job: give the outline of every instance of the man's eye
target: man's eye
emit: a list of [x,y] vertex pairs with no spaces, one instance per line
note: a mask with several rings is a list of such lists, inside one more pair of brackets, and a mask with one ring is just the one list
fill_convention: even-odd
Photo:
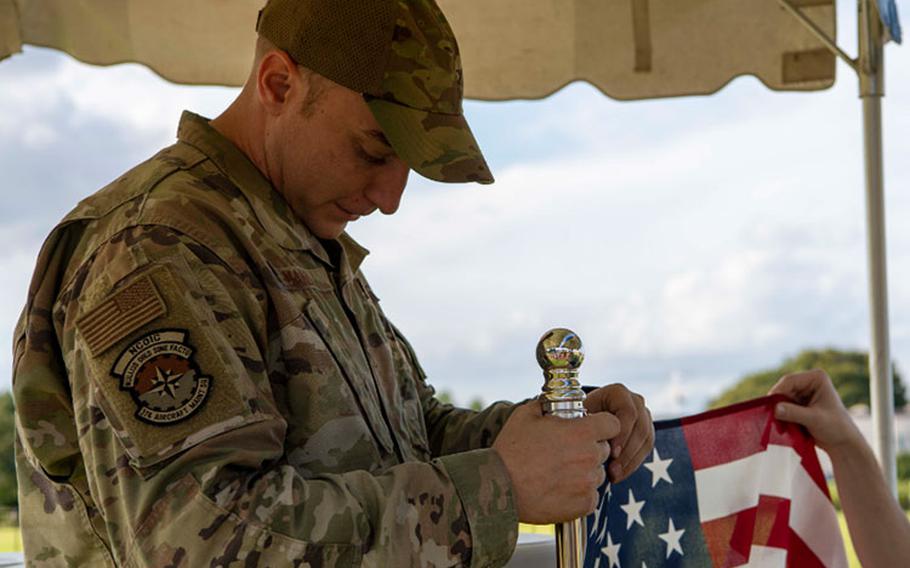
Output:
[[372,165],[383,165],[387,163],[388,157],[378,157],[371,154],[360,148],[358,153],[363,160]]

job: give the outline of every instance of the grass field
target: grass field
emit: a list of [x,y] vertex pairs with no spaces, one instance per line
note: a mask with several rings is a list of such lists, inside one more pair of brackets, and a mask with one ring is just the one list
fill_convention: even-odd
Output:
[[1,526],[0,529],[0,552],[21,552],[22,548],[20,535],[18,527]]
[[850,568],[861,568],[861,565],[857,558],[848,532],[845,518],[842,512],[838,512],[838,519],[846,550],[847,557]]

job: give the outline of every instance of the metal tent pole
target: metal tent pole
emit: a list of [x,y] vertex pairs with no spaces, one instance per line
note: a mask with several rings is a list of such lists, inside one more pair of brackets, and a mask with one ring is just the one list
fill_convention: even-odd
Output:
[[874,449],[889,487],[896,496],[896,472],[893,389],[889,331],[882,152],[882,129],[881,100],[884,95],[883,27],[873,0],[859,0],[859,53],[857,70],[860,82],[860,95],[863,107],[866,196],[867,245],[870,315],[871,319],[870,382],[871,410],[873,422]]

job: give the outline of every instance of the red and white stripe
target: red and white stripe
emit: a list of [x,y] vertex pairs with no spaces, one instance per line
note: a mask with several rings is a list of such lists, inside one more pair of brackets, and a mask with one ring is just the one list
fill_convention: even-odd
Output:
[[808,567],[846,568],[847,564],[835,510],[828,496],[826,482],[819,466],[814,446],[800,428],[775,421],[770,415],[770,405],[761,405],[752,409],[740,410],[735,417],[708,419],[703,415],[691,422],[684,419],[683,427],[695,472],[699,513],[705,538],[715,567],[751,566],[772,567]]

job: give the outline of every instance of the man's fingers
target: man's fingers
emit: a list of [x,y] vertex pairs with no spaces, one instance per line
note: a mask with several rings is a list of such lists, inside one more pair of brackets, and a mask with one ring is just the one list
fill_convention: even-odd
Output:
[[606,441],[599,441],[597,443],[599,450],[599,462],[601,465],[607,462],[610,457],[611,448],[611,444]]
[[610,440],[612,447],[611,454],[612,460],[607,466],[608,477],[615,482],[626,478],[637,469],[653,446],[654,436],[653,424],[650,413],[642,396],[632,392],[620,384],[614,384],[595,390],[586,402],[587,409],[593,413],[610,413],[616,416],[619,422],[619,432]]
[[595,487],[598,488],[603,485],[603,484],[606,479],[606,475],[605,468],[601,466],[595,469],[594,471]]
[[633,455],[642,445],[653,441],[653,424],[650,413],[642,396],[627,391],[630,396],[631,406],[618,415],[623,426],[623,431],[618,439],[614,441],[613,458],[620,458],[624,469],[633,462],[629,456]]
[[655,436],[650,413],[646,411],[639,421],[634,434],[630,437],[629,444],[622,452],[619,458],[614,457],[609,468],[611,482],[618,482],[628,477],[637,469],[652,450]]
[[607,465],[608,476],[611,482],[615,483],[621,480],[624,477],[622,465],[615,459]]
[[622,460],[614,460],[611,464],[611,481],[615,483],[623,480],[628,477],[638,469],[653,447],[653,442],[650,442],[642,444],[633,451],[624,451]]
[[604,387],[602,406],[617,417],[620,423],[620,431],[613,440],[614,452],[614,457],[620,454],[628,444],[639,416],[639,402],[634,394],[621,384],[615,384]]
[[624,471],[634,471],[640,464],[646,455],[653,447],[655,432],[649,411],[645,411],[645,413],[641,416],[633,434],[630,438],[627,447],[623,450],[618,459]]
[[588,415],[581,419],[587,422],[593,430],[591,432],[596,441],[606,441],[611,440],[617,437],[621,430],[621,420],[616,416],[607,412],[602,412],[594,414]]
[[598,455],[602,454],[603,458],[600,463],[605,462],[610,456],[612,441],[620,431],[620,421],[613,415],[606,412],[601,412],[596,414],[587,415],[577,419],[566,419],[553,416],[545,416],[541,418],[549,423],[548,427],[556,429],[561,439],[566,441],[565,448],[574,447],[576,451],[590,451],[590,444],[596,444]]

